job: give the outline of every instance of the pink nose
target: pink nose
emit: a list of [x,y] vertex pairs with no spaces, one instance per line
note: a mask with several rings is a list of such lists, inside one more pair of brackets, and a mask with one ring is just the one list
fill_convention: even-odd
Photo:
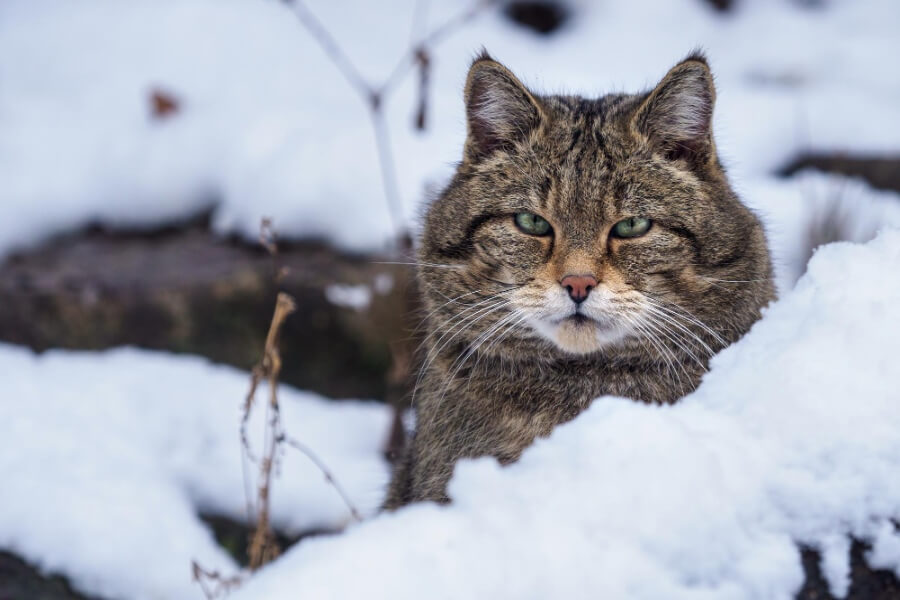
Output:
[[577,304],[584,302],[587,298],[591,290],[597,286],[597,280],[591,275],[568,275],[559,282],[567,291],[572,300]]

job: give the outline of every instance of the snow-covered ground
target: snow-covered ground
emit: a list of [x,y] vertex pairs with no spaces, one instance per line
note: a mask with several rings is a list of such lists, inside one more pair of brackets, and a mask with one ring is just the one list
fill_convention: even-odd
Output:
[[[93,220],[116,225],[150,226],[196,213],[215,201],[214,228],[256,236],[261,216],[273,217],[280,234],[326,237],[349,249],[379,248],[394,232],[384,199],[367,107],[283,2],[267,0],[3,0],[0,11],[0,253]],[[720,88],[715,126],[720,148],[737,184],[754,204],[764,203],[755,184],[802,150],[882,152],[899,150],[900,84],[888,57],[900,55],[900,3],[893,0],[835,1],[818,10],[785,0],[740,1],[734,14],[717,15],[701,0],[635,2],[572,0],[573,16],[565,30],[545,39],[509,22],[495,9],[444,39],[433,51],[427,132],[419,134],[411,126],[416,104],[416,77],[410,73],[386,102],[404,212],[413,222],[427,183],[442,182],[459,155],[464,129],[461,87],[470,58],[483,45],[538,90],[594,94],[648,88],[693,47],[706,48]],[[471,6],[464,0],[425,3],[427,11],[416,13],[414,0],[335,2],[318,0],[308,3],[369,82],[384,81],[413,39]],[[158,88],[178,98],[181,108],[166,120],[151,119],[149,95]]]
[[[588,412],[527,451],[520,462],[502,470],[492,458],[462,463],[451,485],[452,506],[421,505],[372,518],[339,537],[307,540],[245,583],[235,599],[317,598],[445,598],[789,598],[803,579],[795,543],[807,543],[823,551],[823,569],[836,595],[847,588],[849,534],[873,542],[869,564],[900,573],[900,535],[889,520],[900,520],[900,405],[897,401],[900,309],[900,229],[890,227],[868,244],[838,243],[819,250],[798,285],[784,294],[745,338],[716,357],[699,390],[674,407],[650,407],[615,398],[600,398]],[[37,356],[24,349],[0,345],[3,399],[0,403],[0,548],[14,551],[45,570],[67,574],[80,590],[112,598],[199,598],[188,569],[192,560],[231,574],[237,569],[198,519],[197,511],[244,518],[245,497],[237,428],[247,375],[200,359],[127,349],[101,353],[53,351]],[[286,430],[319,453],[366,515],[378,507],[388,470],[380,456],[390,419],[384,406],[355,402],[332,403],[285,387],[281,392]],[[348,521],[347,509],[311,463],[289,451],[274,489],[274,523],[285,532],[340,526]],[[249,430],[259,432],[263,413],[258,410]]]
[[[107,598],[172,599],[202,597],[191,577],[191,561],[231,574],[238,569],[197,516],[198,511],[246,520],[246,500],[238,425],[249,382],[247,374],[199,359],[128,349],[99,353],[53,351],[37,356],[26,350],[0,344],[0,372],[4,383],[0,408],[0,549],[14,552],[47,571],[67,574],[76,587]],[[310,446],[329,467],[360,511],[370,515],[380,504],[389,469],[381,454],[390,425],[390,411],[382,404],[347,401],[338,403],[285,387],[280,392],[285,430],[294,438]],[[312,462],[290,449],[284,455],[272,496],[273,524],[284,532],[339,528],[349,520],[349,511]],[[262,434],[264,411],[257,409],[247,431]],[[247,462],[247,485],[252,486],[259,468]],[[264,405],[268,391],[260,388],[257,401]],[[261,453],[261,439],[253,439],[256,454]]]

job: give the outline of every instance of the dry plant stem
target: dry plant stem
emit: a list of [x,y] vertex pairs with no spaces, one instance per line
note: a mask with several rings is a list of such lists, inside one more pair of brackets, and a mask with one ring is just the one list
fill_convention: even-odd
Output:
[[316,40],[331,60],[338,68],[350,84],[364,97],[371,96],[373,89],[346,55],[334,37],[301,0],[284,0],[285,4],[292,6],[296,15],[307,30]]
[[260,464],[260,483],[258,489],[258,509],[255,529],[252,535],[248,551],[250,569],[254,571],[277,556],[280,552],[270,527],[270,495],[272,472],[281,435],[279,431],[280,422],[279,407],[277,397],[277,383],[282,364],[278,348],[278,340],[281,328],[289,315],[296,310],[296,304],[293,298],[282,291],[278,296],[273,317],[266,340],[263,359],[253,370],[250,389],[245,404],[245,419],[251,408],[256,389],[260,380],[266,377],[269,387],[269,402],[268,409],[270,417],[267,424],[266,433],[267,442],[265,452]]
[[396,177],[396,170],[390,143],[388,129],[383,111],[379,109],[371,111],[372,124],[378,151],[378,155],[385,197],[394,200],[389,200],[393,222],[399,238],[405,237],[405,228],[403,224],[402,206],[400,205],[398,187]]
[[227,577],[216,571],[209,571],[200,566],[196,561],[192,561],[192,577],[194,581],[198,583],[205,597],[209,600],[213,600],[222,596],[226,595],[231,591],[239,587],[242,582],[242,577],[238,575]]
[[285,443],[301,452],[319,468],[328,483],[332,485],[347,506],[353,519],[361,522],[361,516],[346,492],[322,460],[307,446],[285,435],[281,427],[280,410],[277,395],[278,378],[281,368],[281,359],[278,350],[278,340],[281,329],[288,316],[296,310],[296,304],[292,297],[282,292],[278,296],[275,310],[266,340],[263,359],[252,371],[250,388],[245,401],[241,432],[244,451],[252,458],[246,433],[246,426],[259,382],[264,379],[268,381],[269,397],[265,449],[260,465],[260,481],[257,492],[256,526],[252,534],[248,551],[250,570],[254,571],[278,556],[280,551],[270,526],[270,506],[272,473],[280,444]]
[[[270,505],[273,470],[277,468],[278,453],[283,442],[304,454],[323,474],[327,482],[333,486],[347,506],[353,519],[361,522],[360,514],[343,488],[325,464],[310,448],[298,441],[287,437],[282,428],[278,398],[278,378],[283,364],[278,348],[281,330],[286,320],[297,308],[296,301],[287,293],[279,292],[273,316],[266,337],[262,359],[251,371],[250,386],[244,401],[240,432],[248,520],[255,519],[255,527],[250,537],[248,551],[249,567],[252,572],[278,556],[280,549],[270,525]],[[259,385],[264,379],[268,384],[269,396],[266,408],[267,415],[262,457],[258,460],[252,452],[247,433],[247,427]],[[192,565],[193,578],[200,586],[205,596],[210,600],[226,594],[240,585],[243,579],[241,575],[226,577],[215,571],[206,570],[194,561]],[[271,254],[273,261],[277,261],[278,253],[276,236],[270,219],[262,219],[259,238],[260,243]],[[248,489],[244,459],[260,464],[255,508]],[[284,271],[274,262],[274,282],[278,283]]]

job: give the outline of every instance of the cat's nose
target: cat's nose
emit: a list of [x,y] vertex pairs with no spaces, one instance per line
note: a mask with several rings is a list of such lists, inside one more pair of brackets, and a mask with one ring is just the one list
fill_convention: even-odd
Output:
[[597,285],[597,281],[593,275],[568,275],[559,282],[567,290],[570,297],[576,304],[580,304],[586,300],[589,294]]

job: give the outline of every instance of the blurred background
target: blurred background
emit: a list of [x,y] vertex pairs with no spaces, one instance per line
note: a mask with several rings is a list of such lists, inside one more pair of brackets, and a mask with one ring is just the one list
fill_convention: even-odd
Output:
[[[20,352],[59,349],[96,351],[123,346],[200,357],[247,372],[261,359],[278,291],[288,292],[298,305],[281,330],[282,383],[331,399],[360,399],[408,407],[420,331],[414,273],[415,240],[423,209],[452,174],[465,134],[461,87],[471,60],[483,46],[537,92],[593,95],[648,89],[695,47],[707,52],[719,88],[714,128],[718,147],[737,191],[767,222],[781,289],[789,288],[805,268],[811,224],[838,215],[832,237],[867,240],[883,222],[900,223],[900,77],[894,64],[900,53],[900,4],[894,0],[545,0],[541,1],[315,0],[4,0],[0,5],[0,343],[0,371],[14,383]],[[113,584],[70,586],[52,573],[76,568],[27,543],[28,529],[0,538],[0,598],[80,598],[83,590],[120,589]],[[372,444],[389,456],[397,433],[396,414],[384,409]],[[221,539],[240,523],[240,508],[221,508],[205,521]],[[43,397],[34,371],[18,387]],[[294,537],[313,527],[288,523]],[[244,391],[239,384],[228,408],[240,402]]]

